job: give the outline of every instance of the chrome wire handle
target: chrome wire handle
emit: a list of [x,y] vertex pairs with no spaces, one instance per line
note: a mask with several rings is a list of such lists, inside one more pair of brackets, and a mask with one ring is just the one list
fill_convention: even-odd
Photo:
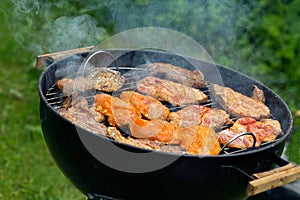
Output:
[[98,50],[100,51],[97,51],[90,55],[85,62],[83,66],[83,68],[84,72],[86,68],[88,63],[95,55],[100,54],[105,54],[110,56],[113,60],[113,62],[115,66],[117,71],[119,71],[119,67],[115,58],[112,54],[106,51]]
[[256,144],[256,135],[250,132],[244,132],[242,133],[237,135],[230,139],[221,149],[219,153],[219,155],[221,154],[228,145],[238,138],[246,135],[249,135],[253,137],[253,143],[252,148],[254,148]]

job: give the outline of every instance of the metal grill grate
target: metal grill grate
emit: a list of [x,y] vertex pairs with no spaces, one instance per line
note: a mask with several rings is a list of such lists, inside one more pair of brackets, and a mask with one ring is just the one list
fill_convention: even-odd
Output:
[[[242,133],[230,141],[226,144],[222,146],[221,154],[232,154],[241,153],[253,149],[255,145],[256,139],[255,135],[251,133]],[[112,95],[117,96],[123,91],[130,90],[135,90],[135,85],[137,81],[148,75],[147,70],[142,68],[124,67],[119,66],[118,68],[110,67],[110,69],[120,71],[125,78],[125,82],[122,88]],[[62,108],[63,103],[67,97],[54,83],[49,89],[45,95],[48,103],[55,109],[59,109]],[[228,147],[227,148],[228,144],[239,137],[245,135],[251,135],[254,139],[254,143],[253,148],[239,149],[235,149]],[[199,104],[200,105],[208,107],[215,109],[223,109],[220,105],[211,98],[210,93],[211,93],[210,89],[210,85],[209,81],[207,87],[197,88],[207,95],[208,99],[206,102]],[[93,97],[98,93],[104,93],[100,91],[95,91],[95,95],[84,96],[88,101],[90,107],[93,103]],[[184,107],[166,105],[170,111],[175,111],[180,109]],[[279,138],[275,140],[270,142],[261,143],[260,147],[268,145],[276,142]],[[228,128],[232,125],[225,125],[220,128],[221,131]],[[232,121],[236,121],[239,118],[231,115],[230,118]],[[67,76],[71,78],[75,78],[77,74],[72,74],[72,75]],[[133,70],[134,74],[132,73],[125,73],[129,71],[129,70]]]

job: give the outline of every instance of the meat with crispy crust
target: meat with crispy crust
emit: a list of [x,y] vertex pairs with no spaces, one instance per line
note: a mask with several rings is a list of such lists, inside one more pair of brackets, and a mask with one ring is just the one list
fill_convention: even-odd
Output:
[[192,87],[205,87],[207,84],[204,77],[203,73],[199,70],[195,70],[193,71],[169,64],[165,63],[150,63],[145,66],[149,67],[151,76],[154,76],[166,79]]
[[90,74],[86,77],[79,76],[73,79],[69,78],[63,78],[57,81],[56,85],[61,91],[67,95],[70,95],[75,92],[85,92],[94,89],[106,92],[112,92],[116,91],[122,87],[125,81],[124,77],[122,77],[120,72],[116,71],[106,68],[97,68],[94,72]]
[[168,102],[174,106],[183,106],[183,105],[199,103],[206,102],[208,97],[201,91],[197,89],[177,83],[170,81],[154,77],[145,77],[138,82],[136,86],[138,91],[147,95],[153,96],[155,98],[159,100]]
[[251,117],[257,119],[257,120],[270,117],[270,109],[263,103],[259,101],[257,101],[247,96],[235,91],[232,89],[228,87],[224,87],[213,83],[212,88],[212,92],[216,100],[229,114],[240,117]]

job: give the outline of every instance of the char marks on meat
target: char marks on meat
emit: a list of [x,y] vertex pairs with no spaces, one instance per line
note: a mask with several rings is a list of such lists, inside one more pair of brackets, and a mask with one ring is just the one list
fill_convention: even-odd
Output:
[[147,66],[150,70],[150,74],[153,76],[158,77],[165,79],[166,79],[192,87],[198,87],[196,88],[202,87],[206,87],[207,83],[202,72],[198,70],[193,71],[169,64],[165,63],[149,63],[151,64],[147,64]]
[[257,119],[257,120],[270,117],[270,109],[263,103],[259,101],[253,99],[240,93],[235,91],[229,87],[225,87],[215,84],[213,85],[212,86],[212,90],[213,94],[216,99],[216,100],[229,114],[240,117],[251,117]]
[[186,127],[190,126],[201,125],[206,126],[212,129],[216,130],[220,128],[225,125],[228,125],[233,123],[229,115],[224,111],[220,109],[213,109],[205,106],[199,105],[190,105],[176,112],[171,112],[168,119],[169,119],[171,123],[173,123],[177,124],[182,127]]
[[146,77],[142,79],[137,83],[137,90],[142,93],[149,95],[159,100],[168,102],[169,103],[174,106],[181,106],[191,104],[202,103],[207,101],[208,97],[201,91],[197,89],[177,83],[170,81],[154,77]]

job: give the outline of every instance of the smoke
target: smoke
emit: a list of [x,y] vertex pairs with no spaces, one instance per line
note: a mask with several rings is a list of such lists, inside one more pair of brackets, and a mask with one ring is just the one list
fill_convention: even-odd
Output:
[[[159,27],[168,28],[185,34],[191,37],[200,43],[211,55],[217,62],[221,61],[231,65],[237,64],[239,59],[234,48],[238,37],[237,33],[242,32],[243,28],[242,26],[247,23],[249,9],[248,5],[238,0],[189,0],[167,1],[155,0],[105,0],[101,1],[93,0],[83,1],[63,0],[57,1],[35,0],[11,0],[13,7],[13,16],[10,23],[13,34],[17,41],[25,48],[37,54],[70,49],[86,46],[97,45],[107,37],[118,33],[127,30],[140,27]],[[234,60],[235,63],[229,63]]]

